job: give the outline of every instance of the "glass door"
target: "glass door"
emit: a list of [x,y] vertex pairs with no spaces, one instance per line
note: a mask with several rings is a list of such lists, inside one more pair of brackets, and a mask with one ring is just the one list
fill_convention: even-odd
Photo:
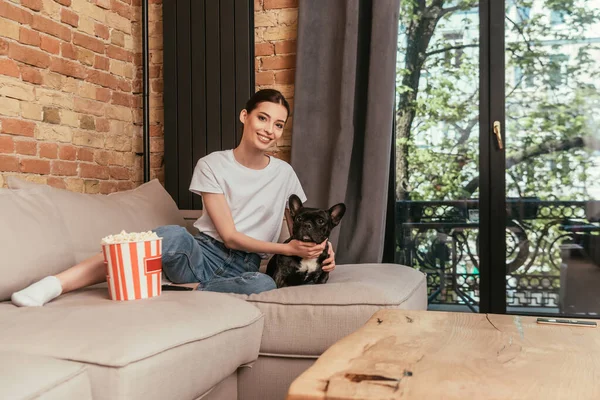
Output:
[[481,158],[483,144],[480,140],[480,10],[478,0],[401,0],[398,42],[396,96],[396,263],[407,265],[427,273],[429,309],[478,311],[480,298],[480,224],[479,211],[481,162],[487,163],[487,158]]
[[[503,115],[495,115],[491,105],[490,137],[498,143],[492,151],[491,168],[496,168],[502,162],[505,185],[505,215],[497,219],[504,218],[505,274],[492,273],[492,303],[500,310],[504,301],[508,313],[597,316],[600,311],[600,175],[600,0],[506,0],[503,5],[504,21],[503,28],[504,70],[504,95]],[[503,265],[491,265],[499,271],[503,270]],[[504,142],[499,150],[500,134]],[[492,31],[491,45],[495,44]]]

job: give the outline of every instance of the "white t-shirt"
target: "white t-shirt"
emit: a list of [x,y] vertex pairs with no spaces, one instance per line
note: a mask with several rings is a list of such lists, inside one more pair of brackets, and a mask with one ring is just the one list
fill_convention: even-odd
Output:
[[[215,193],[223,193],[230,208],[236,230],[255,239],[263,241],[274,242],[278,240],[281,231],[285,209],[288,205],[289,196],[296,194],[304,204],[306,196],[292,167],[287,163],[274,157],[270,157],[270,162],[265,168],[258,170],[248,168],[240,164],[235,158],[232,150],[214,152],[200,159],[195,167],[189,190],[198,194],[202,192]],[[222,241],[208,213],[204,212],[194,225],[200,231],[218,240]]]

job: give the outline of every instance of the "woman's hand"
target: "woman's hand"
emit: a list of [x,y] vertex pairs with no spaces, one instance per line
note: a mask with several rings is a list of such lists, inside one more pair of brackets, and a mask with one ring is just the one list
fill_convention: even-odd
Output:
[[327,240],[320,244],[316,244],[311,242],[304,242],[295,239],[286,244],[288,250],[286,255],[291,256],[297,256],[303,258],[317,258],[323,251],[327,242]]
[[329,243],[328,248],[328,257],[327,259],[323,261],[322,269],[326,272],[330,272],[334,270],[336,265],[335,262],[335,253],[333,249],[333,247],[331,243]]

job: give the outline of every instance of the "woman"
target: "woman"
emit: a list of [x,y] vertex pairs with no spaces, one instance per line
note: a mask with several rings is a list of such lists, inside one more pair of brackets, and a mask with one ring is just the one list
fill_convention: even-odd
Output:
[[[284,126],[289,114],[289,105],[281,93],[272,89],[265,89],[254,94],[239,115],[243,128],[242,140],[235,149],[214,152],[200,159],[195,168],[190,186],[191,191],[202,196],[205,212],[193,225],[199,230],[199,235],[193,236],[180,226],[163,226],[153,230],[163,239],[162,256],[163,273],[165,278],[175,283],[200,283],[198,290],[247,294],[258,293],[277,288],[274,282],[268,275],[258,272],[260,260],[268,254],[294,255],[304,258],[317,258],[324,248],[327,241],[319,244],[293,240],[285,244],[277,243],[284,215],[291,226],[291,220],[286,208],[289,196],[296,193],[304,203],[306,198],[299,181],[290,165],[266,154],[272,144],[282,136]],[[12,295],[11,300],[16,306],[40,306],[64,293],[104,281],[106,277],[103,255],[98,254],[55,276],[49,276]],[[334,253],[329,245],[329,257],[324,263],[324,270],[331,271],[335,268]]]

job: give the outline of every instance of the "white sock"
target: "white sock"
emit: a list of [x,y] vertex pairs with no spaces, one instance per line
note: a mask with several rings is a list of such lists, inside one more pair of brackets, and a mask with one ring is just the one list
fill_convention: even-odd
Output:
[[39,281],[32,284],[23,290],[13,293],[11,297],[11,300],[14,305],[22,307],[43,306],[44,304],[57,297],[62,293],[62,287],[58,278],[54,276],[49,276]]

